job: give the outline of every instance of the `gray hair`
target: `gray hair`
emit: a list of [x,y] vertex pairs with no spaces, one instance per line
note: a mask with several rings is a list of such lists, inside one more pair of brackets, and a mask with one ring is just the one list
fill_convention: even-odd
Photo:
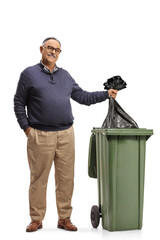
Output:
[[43,46],[46,42],[47,41],[51,39],[53,39],[57,41],[58,41],[58,42],[60,45],[61,47],[61,44],[59,40],[54,37],[49,37],[45,39],[42,43]]

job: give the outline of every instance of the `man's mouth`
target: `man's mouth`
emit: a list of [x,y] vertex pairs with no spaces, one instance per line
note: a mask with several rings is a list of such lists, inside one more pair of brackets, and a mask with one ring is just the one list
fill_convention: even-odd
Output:
[[57,58],[55,57],[57,56],[52,53],[48,53],[47,55],[52,57],[55,58]]

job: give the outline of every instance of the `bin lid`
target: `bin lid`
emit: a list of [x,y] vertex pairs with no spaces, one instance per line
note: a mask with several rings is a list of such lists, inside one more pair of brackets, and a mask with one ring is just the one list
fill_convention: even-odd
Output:
[[125,129],[113,128],[96,128],[94,127],[92,131],[94,133],[102,133],[104,135],[113,136],[117,135],[118,136],[146,136],[147,140],[152,134],[153,136],[153,131],[152,129],[140,128],[129,128]]

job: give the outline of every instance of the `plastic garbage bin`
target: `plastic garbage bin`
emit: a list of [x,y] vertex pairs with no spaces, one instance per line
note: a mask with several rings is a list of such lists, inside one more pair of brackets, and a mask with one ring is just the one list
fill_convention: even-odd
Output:
[[[92,135],[95,134],[96,144],[96,162],[98,186],[98,202],[99,206],[93,206],[91,210],[91,221],[94,228],[98,227],[100,217],[102,217],[102,227],[110,231],[141,229],[142,227],[143,208],[144,188],[145,162],[145,154],[146,142],[153,133],[153,130],[141,129],[115,129],[93,128]],[[92,152],[92,158],[93,156],[93,151]]]

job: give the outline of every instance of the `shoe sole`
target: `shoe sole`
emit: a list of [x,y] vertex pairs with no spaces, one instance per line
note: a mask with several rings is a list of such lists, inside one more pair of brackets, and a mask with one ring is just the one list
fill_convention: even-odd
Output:
[[58,225],[57,228],[58,228],[69,231],[77,231],[79,229],[71,230],[67,229],[64,227],[60,225]]

